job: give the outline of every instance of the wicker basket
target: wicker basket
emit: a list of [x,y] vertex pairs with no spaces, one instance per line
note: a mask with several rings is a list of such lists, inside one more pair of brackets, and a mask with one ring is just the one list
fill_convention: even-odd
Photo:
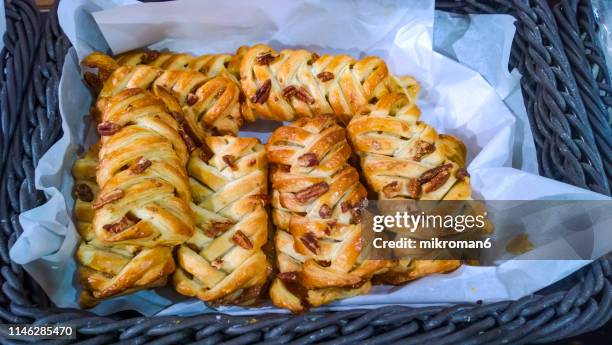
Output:
[[[102,318],[85,311],[53,308],[44,293],[20,266],[10,261],[8,251],[21,232],[17,214],[42,204],[46,199],[34,187],[34,168],[42,155],[62,135],[57,90],[63,62],[69,43],[59,28],[55,10],[42,14],[31,0],[14,0],[6,2],[7,32],[4,38],[0,73],[0,146],[2,181],[0,188],[0,285],[0,323],[72,324],[77,328],[78,340],[48,342],[55,344],[78,342],[84,344],[170,344],[183,343],[212,344],[286,343],[373,344],[393,343],[418,344],[430,341],[436,344],[502,344],[547,343],[597,329],[612,317],[612,260],[604,257],[545,290],[516,301],[506,301],[490,304],[464,304],[447,307],[416,308],[397,306],[337,312],[312,312],[301,315],[276,314],[254,317],[209,314],[192,317],[146,317],[124,312]],[[510,64],[522,73],[521,86],[536,144],[541,175],[609,195],[612,176],[612,131],[610,127],[610,109],[612,105],[612,87],[602,51],[596,40],[597,27],[589,0],[562,0],[551,9],[544,0],[446,0],[437,2],[438,9],[460,13],[507,13],[515,16],[517,29]],[[22,342],[0,339],[3,344],[18,344]]]

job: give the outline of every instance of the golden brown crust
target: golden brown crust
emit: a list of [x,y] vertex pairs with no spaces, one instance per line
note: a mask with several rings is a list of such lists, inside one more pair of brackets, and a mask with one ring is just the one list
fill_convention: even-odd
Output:
[[279,274],[271,288],[270,295],[274,304],[296,312],[340,298],[368,291],[368,280],[375,274],[385,270],[389,263],[385,261],[362,261],[359,257],[361,250],[361,230],[360,215],[366,202],[366,191],[360,183],[357,171],[347,163],[351,151],[345,136],[344,129],[337,125],[331,116],[318,116],[311,118],[303,118],[274,131],[266,145],[267,155],[271,165],[273,220],[277,228],[275,244]]
[[[471,189],[468,175],[464,168],[465,164],[466,148],[460,140],[448,135],[440,135],[430,126],[418,120],[420,112],[414,103],[414,95],[403,93],[394,93],[383,96],[376,104],[364,106],[346,127],[353,147],[360,158],[361,167],[369,186],[381,200],[406,199],[431,200],[462,200],[471,199]],[[451,271],[460,266],[459,260],[399,260],[397,266],[376,278],[379,283],[400,284],[431,273]],[[416,86],[410,90],[419,90]]]
[[94,232],[91,225],[94,210],[92,205],[100,190],[95,180],[95,168],[98,162],[97,156],[100,146],[98,142],[81,158],[76,161],[73,167],[73,175],[75,179],[75,213],[77,224],[77,228],[82,240],[76,252],[76,258],[79,265],[78,276],[83,288],[81,295],[81,304],[86,307],[91,307],[98,303],[101,299],[137,291],[142,289],[165,285],[168,276],[174,269],[174,262],[171,248],[167,247],[144,248],[130,245],[108,245],[96,239]]
[[170,246],[181,244],[193,235],[193,223],[189,203],[191,198],[186,169],[188,154],[185,144],[178,133],[179,127],[175,119],[167,113],[165,105],[151,94],[140,89],[126,89],[109,99],[102,114],[102,122],[97,128],[102,135],[96,179],[101,191],[92,204],[95,210],[92,226],[97,238],[106,244],[129,244],[147,247]]
[[[320,56],[305,50],[283,50],[279,52],[264,44],[259,44],[249,48],[241,47],[237,55],[240,62],[240,83],[246,97],[247,104],[258,117],[275,120],[288,121],[298,117],[326,114],[336,114],[343,122],[348,123],[352,115],[369,102],[390,92],[400,82],[391,78],[386,65],[383,60],[377,57],[366,57],[358,61],[347,55],[326,55]],[[270,84],[268,93],[262,91],[266,86],[266,82]]]
[[[112,58],[100,53],[93,53],[83,60],[82,65],[98,69],[98,76],[90,74],[90,79],[97,78],[96,85],[101,85],[94,115],[98,116],[110,97],[127,88],[139,88],[151,90],[158,94],[158,89],[164,89],[177,99],[191,130],[197,135],[197,139],[202,139],[205,133],[215,133],[236,135],[244,120],[241,112],[240,89],[235,78],[229,72],[223,73],[217,70],[210,71],[206,74],[198,71],[184,68],[167,70],[157,67],[139,64],[122,66]],[[130,58],[124,57],[129,63],[133,63]],[[173,62],[171,68],[178,63]],[[164,99],[163,95],[157,95]]]
[[194,236],[178,249],[177,255],[179,267],[173,277],[174,286],[178,292],[217,304],[248,304],[254,302],[266,281],[271,268],[262,249],[268,238],[268,218],[265,206],[267,198],[267,164],[264,147],[254,138],[238,138],[227,136],[206,138],[205,145],[209,152],[199,149],[193,152],[189,164],[189,170],[193,199],[191,206],[195,217],[196,229]]

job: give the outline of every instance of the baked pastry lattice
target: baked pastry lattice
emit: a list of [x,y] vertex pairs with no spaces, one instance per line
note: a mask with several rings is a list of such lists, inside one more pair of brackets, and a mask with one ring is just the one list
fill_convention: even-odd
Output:
[[185,242],[193,233],[193,222],[189,204],[191,197],[186,168],[189,155],[185,144],[179,133],[178,123],[167,111],[165,104],[150,93],[141,89],[126,89],[108,100],[102,114],[102,122],[97,126],[101,139],[101,143],[96,178],[100,192],[93,204],[94,209],[93,228],[97,238],[108,244],[129,244],[147,247],[172,246]]
[[93,203],[99,193],[99,189],[95,179],[95,174],[98,158],[99,144],[96,144],[81,158],[76,161],[73,168],[73,175],[75,179],[75,214],[77,222],[77,228],[82,240],[77,250],[76,255],[78,265],[78,276],[83,288],[80,295],[80,303],[86,307],[93,307],[102,299],[143,289],[166,285],[168,275],[174,271],[175,265],[172,255],[172,247],[162,247],[146,248],[130,245],[109,245],[97,240],[91,225],[93,214]]
[[[368,105],[360,110],[347,127],[348,134],[355,151],[360,157],[361,168],[369,186],[378,196],[379,200],[407,199],[430,200],[471,200],[471,190],[469,176],[465,168],[466,148],[460,140],[452,136],[439,134],[430,126],[418,120],[420,112],[409,95],[402,93],[393,93],[381,97],[376,104]],[[428,274],[447,272],[460,266],[460,260],[400,260],[397,266],[376,278],[381,282],[393,284],[400,284]]]
[[228,136],[207,137],[204,146],[192,153],[188,168],[193,198],[192,206],[196,227],[195,235],[177,249],[178,267],[173,279],[176,290],[185,295],[198,297],[203,300],[217,304],[251,304],[259,297],[271,271],[267,258],[262,249],[268,238],[268,218],[265,206],[267,198],[267,162],[264,148],[256,138],[239,138]]
[[345,137],[345,130],[335,123],[335,119],[329,116],[317,116],[310,118],[303,118],[275,130],[266,145],[267,155],[271,165],[273,220],[276,226],[275,245],[279,272],[270,289],[270,295],[274,304],[295,312],[304,310],[310,306],[318,306],[337,299],[367,293],[371,287],[370,279],[374,274],[381,273],[391,264],[387,261],[362,260],[361,221],[360,217],[366,202],[366,189],[360,184],[358,172],[347,163],[352,151]]

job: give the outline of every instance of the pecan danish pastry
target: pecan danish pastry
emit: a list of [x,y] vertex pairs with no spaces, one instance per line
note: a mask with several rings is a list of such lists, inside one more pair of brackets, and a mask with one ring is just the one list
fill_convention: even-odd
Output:
[[108,100],[102,114],[102,121],[98,126],[98,131],[101,136],[101,143],[96,179],[101,191],[93,203],[94,213],[92,226],[97,238],[108,244],[129,244],[147,247],[172,246],[185,242],[193,233],[193,224],[191,211],[189,207],[191,196],[186,169],[189,156],[186,146],[179,132],[179,125],[172,115],[168,113],[165,104],[150,93],[141,89],[125,89]]
[[[88,67],[98,69],[98,76],[88,72],[84,76],[89,85],[98,93],[98,100],[94,111],[99,112],[110,97],[127,88],[141,88],[153,91],[165,100],[170,99],[159,93],[165,90],[177,99],[185,117],[186,129],[193,133],[193,140],[201,138],[206,134],[227,134],[236,135],[244,121],[241,109],[240,89],[236,82],[222,76],[210,77],[206,74],[191,70],[165,70],[147,65],[121,66],[112,58],[100,53],[93,53],[84,59],[82,64]],[[244,112],[249,116],[250,112]]]
[[348,123],[352,115],[363,106],[395,90],[400,91],[410,86],[410,79],[396,78],[390,75],[386,64],[381,58],[371,56],[358,60],[346,55],[320,55],[304,50],[292,50],[286,49],[279,52],[264,44],[259,44],[249,48],[241,47],[238,52],[236,60],[240,60],[240,84],[245,94],[247,103],[257,117],[274,120],[287,121],[299,117],[305,117],[323,114],[336,114],[344,123]]
[[272,269],[262,249],[268,238],[268,217],[265,206],[267,198],[267,162],[263,145],[255,138],[239,138],[227,136],[206,137],[205,146],[192,152],[188,167],[193,200],[192,206],[196,227],[194,235],[184,244],[180,246],[177,252],[178,266],[173,278],[174,286],[179,293],[217,304],[251,304],[257,299]]
[[331,116],[318,116],[310,118],[304,118],[275,130],[266,145],[267,155],[271,165],[273,220],[277,228],[274,239],[279,273],[271,286],[270,295],[274,304],[295,312],[304,310],[310,306],[319,306],[337,299],[367,293],[371,287],[370,279],[374,274],[381,273],[391,264],[387,261],[361,261],[360,254],[362,245],[360,217],[366,202],[366,189],[360,184],[358,172],[347,163],[352,151],[345,137],[345,131]]
[[120,54],[115,57],[116,62],[120,65],[147,65],[160,68],[166,70],[191,70],[200,72],[209,78],[218,76],[222,76],[232,80],[238,83],[239,70],[238,61],[234,55],[226,54],[207,54],[199,56],[195,56],[185,53],[164,52],[156,51],[132,51]]
[[[439,134],[430,126],[418,120],[420,112],[412,100],[405,94],[394,93],[381,97],[376,104],[365,106],[351,121],[347,127],[348,135],[355,151],[360,157],[361,168],[370,188],[377,193],[379,199],[460,200],[471,200],[471,189],[469,175],[465,169],[466,148],[460,140],[452,136]],[[385,283],[398,284],[432,273],[451,271],[460,265],[459,260],[400,260],[397,266],[380,276],[380,280]]]
[[161,247],[147,248],[130,245],[109,245],[97,240],[91,225],[94,210],[93,203],[99,193],[99,189],[95,179],[95,173],[98,160],[98,154],[99,144],[95,144],[85,156],[75,162],[73,169],[73,175],[75,179],[74,193],[76,198],[75,213],[77,224],[77,229],[81,237],[82,241],[77,250],[76,255],[78,265],[78,276],[83,288],[80,297],[81,304],[86,307],[92,307],[102,299],[117,295],[130,293],[142,289],[166,285],[168,275],[174,271],[175,265],[170,247]]

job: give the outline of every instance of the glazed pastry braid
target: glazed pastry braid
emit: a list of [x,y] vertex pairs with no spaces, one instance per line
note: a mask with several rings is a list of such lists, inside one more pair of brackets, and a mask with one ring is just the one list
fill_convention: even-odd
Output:
[[179,247],[177,254],[178,267],[173,279],[176,290],[181,294],[198,297],[202,300],[216,304],[251,304],[260,294],[271,268],[261,247],[267,242],[268,217],[265,207],[267,196],[267,162],[264,148],[256,138],[239,138],[227,136],[206,137],[206,145],[192,153],[189,165],[190,180],[193,198],[192,208],[195,216],[196,230],[192,238]]
[[327,114],[336,114],[344,123],[348,123],[352,115],[363,106],[393,91],[409,90],[414,84],[411,78],[395,78],[390,75],[386,64],[382,59],[372,56],[357,60],[347,55],[320,55],[304,50],[283,50],[278,52],[266,45],[260,44],[251,47],[241,47],[236,54],[240,60],[240,83],[248,105],[258,117],[274,120],[287,121],[299,117]]
[[[361,167],[368,184],[378,195],[380,199],[458,200],[471,200],[471,190],[468,173],[464,167],[466,152],[464,144],[457,138],[447,135],[440,135],[430,126],[418,120],[419,110],[405,94],[389,94],[380,98],[376,104],[364,107],[349,123],[347,130],[354,149],[360,157]],[[398,284],[430,273],[451,271],[460,265],[459,260],[401,260],[399,265],[381,276],[382,280],[387,283]]]
[[186,169],[189,156],[185,143],[179,134],[178,122],[167,111],[165,104],[150,93],[141,89],[125,89],[108,100],[102,114],[102,121],[98,126],[101,142],[96,178],[101,190],[93,205],[94,209],[93,228],[98,239],[108,244],[129,244],[147,247],[172,246],[185,242],[193,233],[193,224],[191,211],[189,207],[191,196]]
[[361,261],[359,257],[362,245],[360,217],[366,202],[366,189],[360,184],[358,172],[347,163],[351,149],[345,137],[345,131],[329,116],[318,116],[310,118],[304,118],[275,130],[266,145],[268,159],[271,164],[273,220],[276,226],[275,245],[279,272],[270,289],[270,295],[274,304],[295,312],[304,310],[310,306],[318,306],[337,299],[367,293],[371,285],[369,279],[375,274],[384,271],[390,263],[385,261]]
[[209,78],[218,76],[222,76],[232,80],[238,83],[239,69],[238,62],[233,55],[227,54],[207,54],[199,56],[195,56],[184,53],[163,52],[157,51],[132,51],[120,54],[115,57],[116,62],[120,65],[147,65],[160,68],[166,70],[191,70],[200,72]]
[[100,299],[136,291],[142,289],[166,285],[167,276],[174,271],[175,265],[172,256],[172,249],[168,247],[145,248],[136,246],[124,245],[107,245],[96,239],[91,224],[94,210],[92,204],[99,193],[99,189],[95,180],[95,173],[98,160],[98,144],[95,144],[85,156],[75,162],[73,169],[73,175],[75,179],[75,186],[74,190],[76,199],[75,212],[77,223],[77,228],[82,240],[77,250],[76,255],[78,265],[78,276],[83,288],[80,296],[81,304],[86,307],[91,307],[98,303]]
[[84,59],[82,63],[89,68],[98,68],[98,76],[91,74],[85,74],[85,78],[94,89],[100,88],[98,101],[95,110],[102,109],[109,98],[127,88],[139,88],[151,90],[161,97],[159,90],[164,89],[176,98],[185,116],[185,129],[195,141],[201,140],[206,134],[215,133],[236,135],[243,122],[243,118],[241,112],[240,89],[234,81],[220,76],[212,78],[200,72],[188,70],[166,70],[145,65],[129,66],[119,66],[113,58],[100,53],[93,53]]

